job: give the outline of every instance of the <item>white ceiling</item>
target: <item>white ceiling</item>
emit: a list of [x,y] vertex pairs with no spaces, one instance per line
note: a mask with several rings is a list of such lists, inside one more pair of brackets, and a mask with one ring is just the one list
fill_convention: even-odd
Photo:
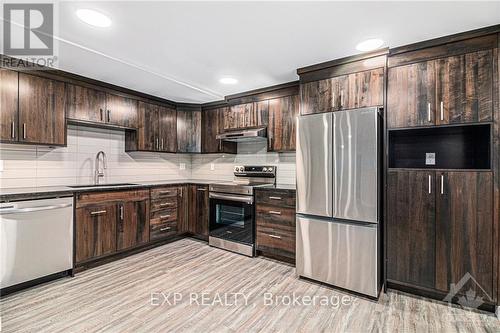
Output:
[[[500,2],[261,2],[121,2],[111,1],[89,2],[59,2],[58,34],[61,39],[59,43],[59,68],[71,72],[180,102],[207,102],[221,99],[225,95],[296,80],[297,68],[358,53],[354,46],[361,40],[377,37],[386,41],[386,46],[393,47],[500,23]],[[80,21],[75,14],[76,8],[93,8],[111,17],[111,28],[94,28]],[[237,85],[222,85],[218,81],[223,75],[230,75],[240,80]]]

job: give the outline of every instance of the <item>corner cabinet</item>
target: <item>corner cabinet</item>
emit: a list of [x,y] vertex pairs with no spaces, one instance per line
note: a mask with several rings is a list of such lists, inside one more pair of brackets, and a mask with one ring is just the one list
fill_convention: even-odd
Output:
[[178,110],[177,115],[177,152],[182,153],[200,153],[202,148],[201,147],[201,139],[202,117],[202,110]]
[[496,297],[493,293],[494,276],[493,272],[494,264],[493,243],[494,238],[493,225],[493,180],[491,171],[445,171],[423,170],[393,170],[388,172],[387,188],[387,278],[391,282],[448,293],[452,285],[460,282],[468,272],[477,284],[467,278],[467,286],[461,289],[460,294],[471,288],[488,302],[492,303]]
[[389,128],[440,125],[492,121],[493,107],[493,74],[494,62],[497,58],[497,49],[486,50],[394,67],[388,69],[387,123]]
[[139,151],[168,152],[175,153],[177,150],[177,113],[175,108],[139,101],[138,104],[138,121],[137,130],[128,130],[126,133],[126,151]]

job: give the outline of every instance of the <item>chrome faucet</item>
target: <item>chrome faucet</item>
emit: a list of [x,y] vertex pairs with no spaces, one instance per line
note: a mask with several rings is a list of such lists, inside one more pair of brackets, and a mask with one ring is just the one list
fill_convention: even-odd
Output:
[[[107,164],[106,155],[104,151],[99,151],[96,156],[95,163],[95,171],[94,184],[97,185],[99,184],[99,179],[100,177],[104,177],[104,170],[107,169]],[[101,169],[100,157],[102,154],[102,167]]]

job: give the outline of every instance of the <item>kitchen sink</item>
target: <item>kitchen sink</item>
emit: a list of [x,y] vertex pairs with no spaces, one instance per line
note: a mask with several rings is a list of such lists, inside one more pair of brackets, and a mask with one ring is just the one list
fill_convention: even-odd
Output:
[[82,185],[68,186],[66,187],[75,188],[85,188],[102,187],[114,187],[123,186],[136,185],[138,184],[126,183],[115,183],[113,184],[94,184]]

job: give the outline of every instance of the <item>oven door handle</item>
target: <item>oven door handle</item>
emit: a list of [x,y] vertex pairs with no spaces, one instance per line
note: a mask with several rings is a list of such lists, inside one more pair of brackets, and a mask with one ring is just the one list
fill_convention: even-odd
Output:
[[209,192],[209,198],[215,199],[219,199],[224,200],[242,202],[248,204],[253,204],[253,196],[243,196],[231,195],[215,193],[211,192],[210,194]]

